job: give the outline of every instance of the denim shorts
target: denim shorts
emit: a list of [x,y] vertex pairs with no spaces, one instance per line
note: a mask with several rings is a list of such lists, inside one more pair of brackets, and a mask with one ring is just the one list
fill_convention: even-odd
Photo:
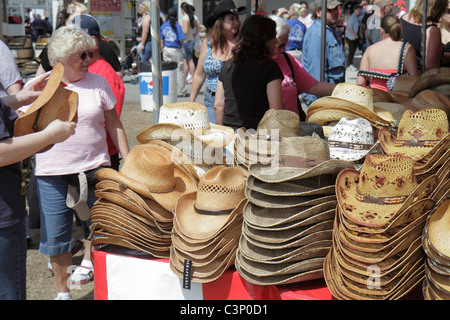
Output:
[[[66,205],[66,200],[69,184],[74,184],[78,181],[71,176],[37,176],[37,182],[38,190],[40,199],[46,199],[40,202],[41,216],[41,226],[40,253],[51,256],[58,255],[71,251],[72,227],[75,211]],[[86,173],[88,180],[88,198],[87,203],[90,209],[94,204],[98,198],[95,195],[95,185],[98,181],[95,177],[95,170]],[[88,226],[91,224],[90,219],[86,222]]]
[[213,95],[210,91],[205,89],[204,96],[204,105],[207,107],[209,119],[210,122],[215,124],[216,122],[214,107],[215,95]]
[[183,43],[183,58],[187,60],[192,60],[194,56],[194,49],[193,51],[194,44],[194,40],[192,40]]

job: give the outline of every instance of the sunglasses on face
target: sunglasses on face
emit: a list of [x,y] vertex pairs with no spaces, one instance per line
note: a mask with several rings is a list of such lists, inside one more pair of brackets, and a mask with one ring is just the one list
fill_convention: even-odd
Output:
[[85,60],[88,56],[92,59],[94,55],[94,52],[92,51],[87,51],[89,52],[84,52],[80,54],[76,53],[74,54],[77,56],[82,60]]
[[450,8],[448,8],[445,13],[448,14],[450,14]]
[[338,8],[333,8],[335,9],[328,9],[327,11],[331,13],[335,13],[333,12],[338,11]]
[[277,44],[277,48],[280,50],[282,50],[286,48],[286,46],[290,43],[288,42],[286,43],[281,43]]

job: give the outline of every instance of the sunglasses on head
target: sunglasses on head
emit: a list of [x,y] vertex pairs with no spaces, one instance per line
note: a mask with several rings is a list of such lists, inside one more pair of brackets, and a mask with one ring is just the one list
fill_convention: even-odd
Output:
[[81,60],[85,60],[89,55],[89,58],[93,58],[94,54],[94,52],[92,51],[87,51],[89,52],[84,52],[80,54],[75,53],[75,55],[79,57]]

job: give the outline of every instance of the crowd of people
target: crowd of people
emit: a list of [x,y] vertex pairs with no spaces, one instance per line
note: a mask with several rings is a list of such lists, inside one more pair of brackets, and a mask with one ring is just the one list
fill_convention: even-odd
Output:
[[[357,85],[390,91],[396,77],[403,74],[418,75],[433,68],[449,65],[450,41],[450,6],[448,0],[429,0],[427,13],[422,12],[423,0],[417,0],[415,6],[408,12],[403,1],[381,0],[342,3],[336,0],[329,0],[325,9],[320,1],[294,3],[288,8],[279,8],[267,14],[263,5],[252,15],[246,7],[237,7],[232,0],[224,0],[208,13],[203,26],[195,13],[195,7],[185,2],[181,3],[179,13],[174,7],[160,15],[160,41],[163,61],[176,62],[178,95],[195,102],[204,87],[204,101],[211,122],[234,128],[256,129],[267,109],[286,109],[296,113],[305,121],[306,108],[319,97],[330,96],[336,85],[345,82],[346,70],[358,69]],[[84,180],[88,207],[92,207],[95,201],[96,170],[106,167],[119,168],[120,159],[125,159],[129,151],[126,134],[120,120],[125,91],[123,86],[121,68],[117,57],[103,38],[97,22],[80,3],[73,3],[63,9],[63,22],[54,32],[41,56],[41,64],[35,79],[22,86],[20,76],[14,76],[15,69],[2,68],[0,80],[2,96],[0,103],[0,229],[0,299],[26,299],[26,237],[27,229],[25,199],[31,194],[37,194],[38,213],[37,224],[41,231],[40,252],[49,256],[49,267],[54,273],[59,299],[71,299],[68,281],[83,283],[92,279],[93,273],[88,237],[89,219],[83,221],[85,254],[82,265],[71,275],[65,271],[72,263],[73,240],[71,232],[75,209],[67,204],[66,195],[73,186],[81,193]],[[78,94],[78,122],[56,120],[41,131],[17,137],[14,133],[14,122],[25,113],[41,93],[49,77],[62,66],[61,81],[65,88]],[[152,57],[150,1],[143,1],[138,10],[138,47],[140,62],[150,62]],[[21,160],[33,157],[33,186],[28,186],[28,196],[23,191]],[[427,17],[426,57],[421,57],[421,29],[423,13]],[[359,47],[363,54],[359,68],[354,67],[354,54]],[[325,42],[324,78],[321,77],[321,45]],[[322,20],[326,16],[325,41],[321,39]],[[203,27],[207,32],[200,36]],[[186,86],[191,82],[191,92]]]

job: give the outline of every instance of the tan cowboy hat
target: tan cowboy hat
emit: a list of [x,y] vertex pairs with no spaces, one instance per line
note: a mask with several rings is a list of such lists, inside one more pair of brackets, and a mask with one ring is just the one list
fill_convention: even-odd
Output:
[[374,106],[382,108],[387,111],[391,113],[394,119],[393,127],[395,128],[399,126],[398,125],[403,115],[403,114],[407,109],[404,104],[395,102],[374,102]]
[[205,106],[195,102],[181,102],[165,104],[160,107],[159,116],[159,123],[166,123],[179,125],[190,132],[207,145],[216,148],[221,148],[230,143],[234,135],[234,130],[230,127],[216,124],[210,122],[207,109]]
[[311,122],[315,122],[321,125],[325,125],[330,122],[337,121],[344,116],[350,119],[361,117],[365,118],[371,122],[374,126],[381,127],[390,127],[394,119],[392,115],[387,111],[381,108],[374,106],[373,90],[350,83],[341,83],[336,85],[330,97],[323,97],[318,99],[310,105],[307,111],[307,121]]
[[250,164],[248,168],[250,174],[259,180],[270,183],[277,183],[302,179],[327,174],[336,174],[344,168],[351,168],[355,166],[350,161],[330,159],[330,152],[328,143],[323,139],[310,136],[300,137],[283,138],[280,142],[280,153],[275,156],[270,164]]
[[437,176],[435,175],[429,177],[420,184],[417,183],[414,172],[414,163],[410,157],[371,154],[367,156],[361,170],[347,169],[340,171],[336,181],[336,194],[340,209],[346,218],[359,225],[381,229],[389,224],[411,205],[417,205],[418,200],[428,197],[435,189],[437,185]]
[[434,154],[438,150],[449,140],[450,136],[448,119],[446,113],[439,109],[423,109],[416,112],[409,110],[405,111],[399,124],[396,137],[390,130],[384,129],[380,130],[378,136],[379,142],[385,154],[399,154],[411,157],[415,161],[422,160],[425,156]]
[[211,166],[216,164],[220,165],[225,163],[225,161],[222,149],[216,148],[209,146],[190,131],[177,124],[163,123],[159,123],[150,126],[141,132],[136,137],[141,144],[146,144],[154,140],[160,140],[172,145],[185,155],[192,165],[196,166],[209,165]]
[[395,80],[394,86],[392,90],[392,92],[400,92],[404,94],[407,97],[412,87],[416,81],[420,79],[420,76],[406,75],[399,75]]
[[120,171],[108,168],[104,168],[96,172],[96,176],[99,181],[106,180],[112,180],[124,184],[129,188],[140,195],[154,200],[167,210],[172,211],[175,207],[177,201],[182,195],[197,191],[197,183],[194,178],[172,162],[170,153],[166,148],[155,145],[137,145],[131,149]]
[[57,63],[50,73],[47,83],[39,96],[29,107],[23,116],[19,117],[16,121],[14,131],[15,136],[20,136],[40,131],[47,127],[53,120],[58,119],[65,121],[76,121],[78,105],[78,93],[64,88],[61,83],[64,72],[64,68],[61,63]]
[[241,171],[237,168],[232,167],[218,166],[207,171],[200,179],[197,192],[191,193],[184,196],[179,199],[175,209],[175,219],[184,236],[190,239],[209,239],[215,235],[228,223],[241,214],[246,200],[244,191],[245,187],[245,178]]

